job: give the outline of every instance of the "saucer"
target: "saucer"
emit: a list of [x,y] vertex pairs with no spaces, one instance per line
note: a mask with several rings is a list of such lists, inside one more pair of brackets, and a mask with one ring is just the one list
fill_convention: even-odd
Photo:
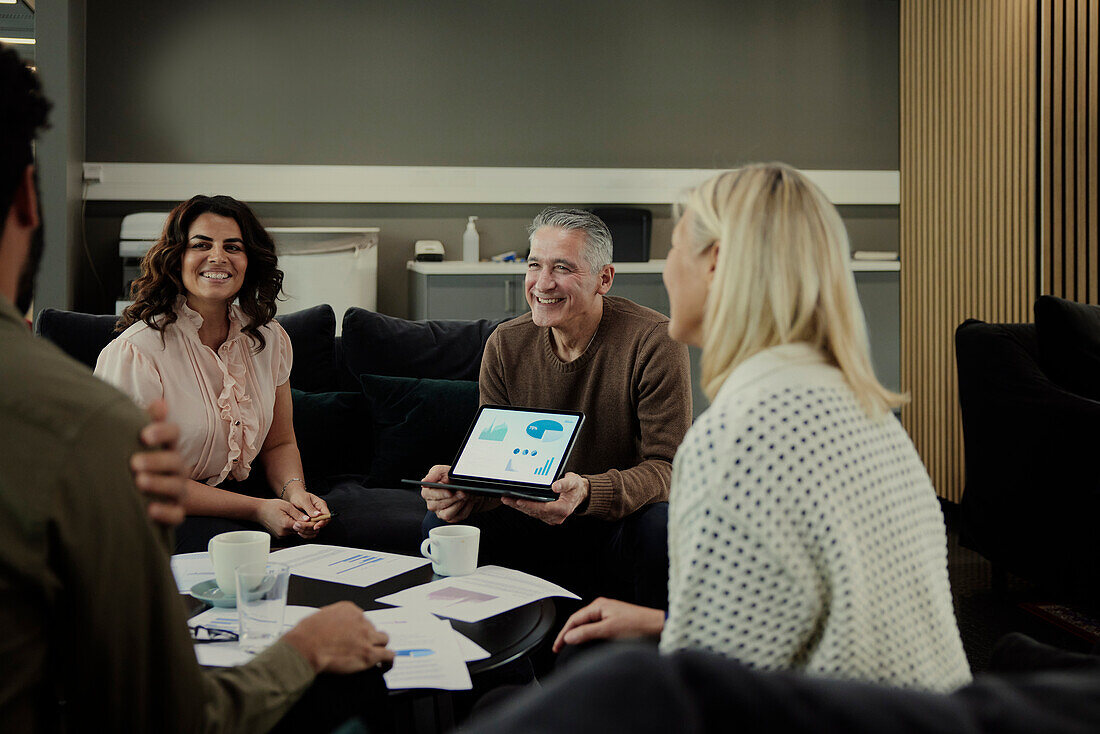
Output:
[[190,590],[190,595],[199,600],[216,607],[222,607],[231,608],[236,606],[235,596],[225,594],[218,586],[215,579],[209,579],[193,586]]

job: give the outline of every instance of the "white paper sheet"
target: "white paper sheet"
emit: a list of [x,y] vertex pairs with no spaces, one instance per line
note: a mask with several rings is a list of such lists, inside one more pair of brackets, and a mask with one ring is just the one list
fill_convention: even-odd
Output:
[[193,586],[203,581],[214,579],[215,576],[211,559],[208,552],[195,552],[191,553],[172,555],[170,561],[172,570],[178,589],[182,593],[188,593]]
[[469,690],[472,686],[468,670],[459,645],[459,636],[448,622],[418,610],[400,609],[387,609],[364,612],[365,616],[378,628],[389,635],[388,647],[395,652],[394,665],[383,677],[390,690],[418,688],[453,690]]
[[490,653],[465,635],[455,630],[454,635],[458,641],[459,647],[465,661],[470,662],[485,659],[490,657]]
[[[236,640],[227,642],[208,642],[195,644],[196,657],[200,665],[219,667],[228,667],[246,664],[255,654],[243,651]],[[239,616],[236,608],[211,608],[189,619],[187,624],[191,627],[202,626],[234,632],[239,632]],[[317,611],[314,607],[287,605],[284,616],[284,632],[295,626],[301,620]]]
[[[421,618],[430,621],[439,619],[423,610],[397,607],[392,609],[373,610],[365,613],[368,618],[377,626],[391,619],[398,619]],[[457,640],[463,659],[467,662],[472,662],[490,657],[490,653],[472,640],[456,630],[452,631]]]
[[[420,610],[396,608],[366,612],[365,616],[379,629],[383,630],[391,637],[388,647],[396,652],[394,667],[383,676],[388,688],[393,690],[411,688],[434,688],[450,690],[469,690],[471,684],[466,662],[487,658],[490,654],[468,638],[453,629],[450,623]],[[255,656],[241,649],[238,642],[195,643],[196,657],[201,666],[228,667],[246,664]],[[201,626],[239,632],[239,617],[236,608],[211,608],[187,620],[190,626]],[[284,632],[317,610],[311,607],[288,605],[284,617]]]
[[401,607],[411,607],[441,616],[468,622],[476,622],[540,599],[556,595],[578,600],[578,596],[557,585],[529,574],[497,566],[489,565],[480,568],[472,575],[445,578],[398,592],[378,599],[378,602]]
[[288,565],[292,574],[327,581],[365,587],[427,564],[428,560],[423,558],[321,544],[308,544],[276,551],[270,554],[270,560]]

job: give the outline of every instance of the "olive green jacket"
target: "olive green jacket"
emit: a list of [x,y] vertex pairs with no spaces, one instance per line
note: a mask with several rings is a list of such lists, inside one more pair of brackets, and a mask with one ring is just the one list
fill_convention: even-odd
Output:
[[139,448],[138,434],[147,419],[126,396],[99,380],[52,345],[34,338],[12,304],[0,295],[0,518],[0,732],[19,732],[103,730],[113,732],[262,732],[272,727],[315,678],[311,667],[297,651],[281,641],[243,667],[205,671],[198,666],[186,624],[186,611],[169,569],[165,533],[150,523],[128,468],[129,456]]

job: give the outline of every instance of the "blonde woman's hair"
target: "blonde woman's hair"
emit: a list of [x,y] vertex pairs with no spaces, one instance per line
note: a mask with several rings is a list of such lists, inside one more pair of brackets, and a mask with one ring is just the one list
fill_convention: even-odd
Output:
[[840,216],[818,187],[792,167],[780,163],[754,164],[718,175],[688,193],[676,212],[692,218],[691,246],[699,253],[718,243],[717,265],[706,303],[703,324],[702,384],[705,392],[712,400],[733,369],[757,352],[783,343],[806,342],[820,349],[839,368],[869,416],[877,416],[908,401],[907,397],[887,390],[874,376],[870,361],[866,327],[849,262],[849,242]]

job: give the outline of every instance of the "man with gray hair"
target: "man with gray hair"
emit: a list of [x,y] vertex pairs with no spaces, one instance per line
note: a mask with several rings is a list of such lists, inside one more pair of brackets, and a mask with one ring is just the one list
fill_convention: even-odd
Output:
[[[465,522],[482,528],[480,561],[518,568],[557,582],[586,598],[618,591],[641,603],[660,608],[667,607],[667,511],[672,459],[689,426],[692,413],[687,348],[668,337],[668,318],[623,298],[606,295],[613,285],[612,237],[604,222],[585,210],[549,208],[537,215],[529,228],[530,245],[524,289],[531,312],[499,326],[486,343],[479,380],[481,403],[584,411],[586,419],[562,477],[551,486],[560,497],[549,504],[507,497],[500,499],[430,487],[421,488],[429,510],[423,531],[445,523]],[[423,480],[446,483],[450,466],[435,466]]]

